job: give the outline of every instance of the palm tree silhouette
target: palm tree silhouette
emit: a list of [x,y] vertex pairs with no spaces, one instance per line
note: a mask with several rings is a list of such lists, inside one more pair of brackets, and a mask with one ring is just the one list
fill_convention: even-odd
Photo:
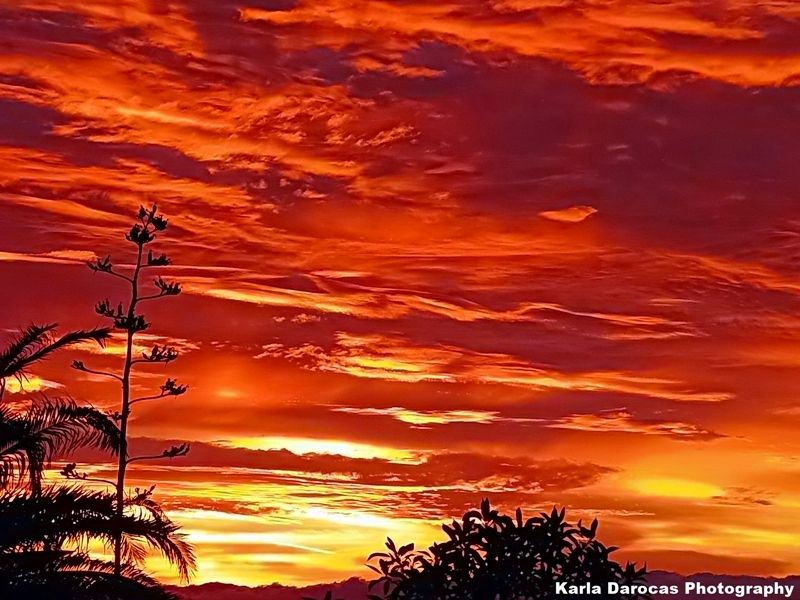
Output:
[[79,406],[68,400],[52,400],[46,399],[22,411],[0,405],[0,488],[11,488],[27,484],[33,496],[41,493],[41,482],[44,469],[53,457],[64,455],[79,447],[93,446],[113,453],[118,446],[119,432],[114,422],[103,413],[91,407]]
[[[124,565],[122,575],[116,577],[113,562],[94,559],[85,551],[65,548],[84,548],[89,540],[100,540],[110,547],[116,536],[115,497],[110,494],[71,487],[46,488],[38,497],[21,491],[5,494],[0,500],[0,570],[0,598],[72,598],[84,600],[142,600],[175,598],[131,562]],[[144,551],[142,544],[157,548],[185,573],[193,566],[185,560],[186,550],[181,539],[174,536],[177,526],[167,519],[144,514],[136,515],[126,514],[122,525],[131,558]]]
[[33,364],[46,358],[58,350],[83,342],[92,341],[101,344],[109,337],[109,329],[98,329],[72,332],[60,337],[54,337],[55,325],[31,325],[10,342],[0,353],[0,489],[27,484],[34,495],[40,493],[42,473],[46,465],[53,457],[70,451],[80,446],[94,446],[114,453],[119,444],[119,432],[117,426],[106,414],[91,407],[79,407],[73,401],[49,400],[31,405],[24,411],[16,410],[3,403],[7,380],[13,378],[23,382],[27,377],[27,369]]
[[[87,600],[165,600],[174,598],[136,566],[149,547],[160,551],[186,577],[195,564],[191,549],[177,532],[178,528],[149,498],[152,489],[137,490],[124,500],[133,509],[118,520],[115,495],[83,489],[76,485],[42,489],[43,471],[52,459],[81,446],[94,446],[117,454],[120,446],[120,431],[114,420],[101,411],[66,400],[45,400],[29,403],[26,409],[13,408],[3,401],[7,380],[12,377],[24,382],[28,367],[65,347],[87,341],[102,343],[108,336],[108,329],[72,332],[60,337],[54,337],[55,325],[30,326],[0,351],[0,524],[0,598]],[[114,562],[93,559],[84,549],[90,540],[99,540],[112,547],[119,531],[123,531],[125,564],[117,571]],[[69,474],[75,465],[68,465],[63,472]]]

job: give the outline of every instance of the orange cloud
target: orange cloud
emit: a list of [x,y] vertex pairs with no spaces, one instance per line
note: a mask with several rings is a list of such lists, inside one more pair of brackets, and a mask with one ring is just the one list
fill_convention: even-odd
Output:
[[[563,503],[587,519],[599,515],[612,541],[655,568],[757,570],[771,575],[798,570],[800,555],[783,533],[800,506],[795,416],[800,344],[797,201],[800,128],[793,118],[800,65],[796,41],[800,13],[794,3],[733,0],[722,6],[682,2],[516,0],[420,2],[305,0],[275,10],[226,0],[190,2],[15,0],[4,7],[0,67],[1,328],[58,320],[64,328],[92,326],[94,301],[123,298],[127,290],[81,267],[86,258],[111,254],[119,266],[131,261],[122,235],[139,203],[158,202],[172,225],[157,245],[175,260],[169,274],[184,283],[184,296],[146,308],[152,325],[135,350],[173,339],[184,353],[167,374],[153,368],[135,373],[137,389],[174,375],[192,391],[174,402],[141,406],[132,425],[134,434],[194,442],[189,458],[135,469],[133,485],[158,484],[158,494],[199,543],[202,578],[250,583],[323,581],[361,574],[361,561],[389,534],[422,543],[436,538],[436,525],[489,495],[502,506],[539,510]],[[117,388],[67,368],[74,357],[112,369],[121,347],[114,338],[104,352],[81,347],[37,366],[29,399],[48,388],[111,409]],[[112,468],[97,454],[78,457],[99,475]],[[157,451],[166,440],[135,440],[140,449]]]
[[[239,17],[246,22],[265,22],[275,26],[315,27],[329,34],[319,41],[339,48],[347,38],[365,31],[375,37],[411,45],[414,38],[426,34],[442,41],[460,45],[472,52],[487,53],[505,50],[524,56],[535,56],[563,62],[596,82],[627,82],[654,79],[659,75],[682,71],[744,85],[780,85],[798,72],[800,56],[792,52],[767,59],[767,68],[758,69],[764,58],[753,43],[769,37],[768,22],[750,19],[752,6],[744,1],[727,19],[704,18],[679,2],[655,6],[645,2],[612,2],[582,10],[571,10],[568,6],[537,2],[494,2],[489,10],[471,10],[457,2],[435,5],[413,3],[399,7],[386,2],[370,2],[355,14],[346,2],[334,0],[320,3],[304,2],[291,10],[271,11],[255,8],[242,8]],[[694,36],[700,43],[690,45],[670,44],[670,36]],[[791,10],[784,6],[774,6],[771,11],[775,17],[791,18]],[[718,50],[725,45],[753,50],[736,52]]]
[[546,211],[540,212],[539,216],[550,220],[569,223],[578,223],[583,221],[598,211],[590,206],[579,205],[560,210]]
[[498,420],[498,413],[494,411],[452,410],[440,410],[420,411],[397,407],[393,407],[382,409],[374,408],[338,407],[331,410],[345,413],[363,415],[388,416],[401,422],[417,425],[421,425],[457,423],[473,423],[488,424]]
[[682,382],[644,374],[611,371],[603,372],[565,373],[545,368],[509,355],[482,353],[447,346],[427,347],[412,344],[400,338],[382,335],[356,335],[340,332],[336,336],[336,344],[330,352],[311,344],[288,348],[280,344],[267,345],[257,357],[284,357],[301,363],[312,369],[346,374],[361,378],[372,378],[411,383],[427,381],[437,381],[446,383],[473,382],[526,387],[537,389],[573,390],[587,392],[615,392],[652,397],[675,401],[720,402],[731,399],[730,393],[714,391],[694,391],[682,388]]
[[713,439],[722,437],[718,434],[704,429],[694,424],[674,421],[663,421],[655,420],[645,421],[634,419],[630,413],[624,410],[605,411],[599,414],[574,414],[558,419],[547,425],[548,427],[581,431],[624,433],[635,433],[647,435],[659,435],[673,437],[677,439]]

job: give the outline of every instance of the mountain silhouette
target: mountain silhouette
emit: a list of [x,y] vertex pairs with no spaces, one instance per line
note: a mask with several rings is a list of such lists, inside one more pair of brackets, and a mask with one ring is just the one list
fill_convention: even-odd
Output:
[[[335,597],[345,600],[366,600],[367,582],[358,578],[352,578],[341,582],[303,587],[294,587],[277,584],[255,587],[238,586],[233,584],[212,583],[170,588],[182,600],[299,600],[304,596],[322,598],[327,590],[333,590]],[[800,574],[781,578],[774,578],[739,575],[722,575],[710,573],[700,573],[685,575],[663,571],[653,571],[648,574],[648,585],[678,585],[681,591],[678,595],[662,596],[677,600],[702,600],[703,596],[683,594],[683,582],[689,580],[697,581],[706,585],[721,583],[725,585],[762,585],[777,581],[786,585],[794,585],[796,590],[800,589]],[[735,595],[713,595],[714,600],[735,600]]]
[[367,581],[354,577],[344,581],[327,584],[320,584],[304,587],[285,586],[277,583],[258,587],[250,587],[221,583],[211,583],[181,587],[175,586],[168,588],[179,596],[180,600],[299,600],[304,596],[318,597],[322,598],[327,590],[334,590],[336,596],[346,600],[366,600],[367,588]]

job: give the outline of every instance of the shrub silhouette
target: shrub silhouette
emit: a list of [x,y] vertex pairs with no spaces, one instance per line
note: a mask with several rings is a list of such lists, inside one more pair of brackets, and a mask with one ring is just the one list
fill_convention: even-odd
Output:
[[[461,520],[442,527],[448,539],[425,550],[415,550],[414,544],[398,546],[390,537],[386,544],[387,551],[373,553],[368,559],[370,568],[378,574],[378,578],[370,583],[370,590],[377,590],[382,595],[369,594],[370,600],[518,600],[555,598],[556,582],[564,582],[569,585],[590,583],[599,584],[604,592],[598,597],[610,597],[605,593],[607,582],[613,581],[625,586],[644,582],[646,570],[628,562],[624,567],[608,557],[617,548],[604,546],[596,537],[598,523],[596,519],[586,528],[580,521],[573,525],[566,521],[564,509],[524,520],[521,509],[517,509],[514,517],[501,514],[492,508],[488,500],[483,500],[479,510],[469,510]],[[620,594],[614,598],[643,597]]]

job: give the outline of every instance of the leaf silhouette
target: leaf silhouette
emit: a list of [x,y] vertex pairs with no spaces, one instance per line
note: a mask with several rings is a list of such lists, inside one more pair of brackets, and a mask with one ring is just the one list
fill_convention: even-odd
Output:
[[[379,577],[369,583],[369,589],[380,588],[382,595],[370,594],[370,600],[518,600],[522,598],[554,598],[556,582],[565,581],[574,584],[615,581],[623,585],[641,583],[648,572],[629,563],[625,568],[607,557],[614,548],[607,548],[594,538],[600,523],[595,519],[588,528],[580,524],[573,525],[567,521],[565,508],[553,507],[550,512],[525,520],[521,508],[515,509],[513,516],[501,514],[484,498],[478,510],[467,511],[462,519],[442,526],[448,540],[432,545],[426,550],[415,550],[414,544],[406,544],[397,549],[391,537],[386,542],[389,553],[379,552],[369,555],[369,566]],[[643,596],[630,597],[619,595],[619,600],[635,600]]]

